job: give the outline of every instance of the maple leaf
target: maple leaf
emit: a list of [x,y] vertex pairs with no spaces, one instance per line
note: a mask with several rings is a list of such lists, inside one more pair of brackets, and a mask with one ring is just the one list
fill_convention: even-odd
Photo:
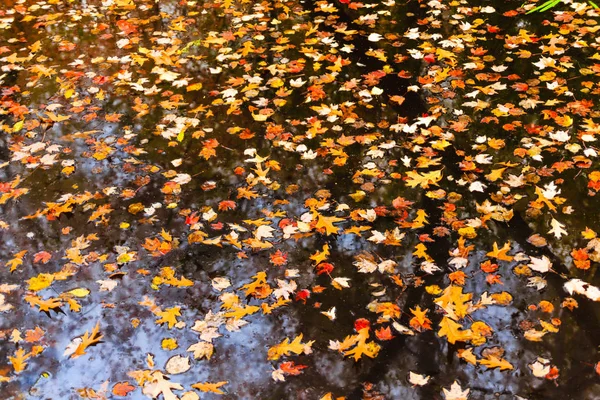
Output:
[[411,384],[415,386],[422,386],[426,384],[427,384],[430,379],[430,377],[412,372],[411,370],[409,373],[408,379]]
[[422,310],[418,304],[414,309],[410,309],[411,313],[415,316],[409,321],[410,326],[417,331],[430,330],[432,329],[431,324],[431,320],[426,316],[429,309]]
[[479,360],[479,364],[486,366],[489,369],[498,368],[501,370],[512,370],[514,369],[513,365],[506,360],[502,358],[498,358],[492,355],[488,355],[486,358]]
[[324,229],[327,236],[333,234],[337,234],[340,229],[332,224],[336,222],[344,221],[344,219],[333,216],[332,217],[328,217],[318,214],[318,218],[315,227],[320,230]]
[[268,351],[268,360],[277,360],[283,356],[288,356],[291,352],[298,355],[303,353],[308,354],[311,352],[311,347],[314,341],[310,341],[305,343],[302,343],[303,334],[299,334],[291,343],[289,338],[284,339],[281,343],[271,347]]
[[29,343],[34,343],[40,341],[41,339],[45,334],[44,330],[43,330],[38,326],[36,326],[36,328],[32,330],[27,330],[26,333],[25,341]]
[[40,262],[44,264],[45,264],[50,260],[52,256],[51,253],[44,251],[43,251],[36,253],[34,256],[34,263],[38,263]]
[[231,210],[235,209],[237,205],[236,204],[234,201],[228,200],[224,200],[219,203],[218,208],[219,211],[224,211]]
[[203,392],[210,392],[221,395],[226,393],[219,389],[230,382],[226,381],[220,381],[222,382],[211,383],[207,382],[203,383],[196,383],[191,385],[191,387],[199,390]]
[[158,398],[161,393],[164,400],[179,400],[179,397],[172,392],[172,390],[183,390],[183,386],[178,383],[174,383],[167,379],[165,379],[165,375],[160,371],[154,371],[151,376],[151,382],[146,383],[143,389],[143,393],[149,396],[154,399]]
[[531,263],[527,265],[531,269],[538,272],[543,273],[547,272],[551,269],[552,265],[551,261],[546,256],[542,256],[542,258],[530,257]]
[[461,286],[449,285],[435,301],[435,303],[445,310],[449,317],[456,320],[464,318],[467,314],[471,303],[472,295],[471,293],[463,293]]
[[212,356],[214,351],[214,346],[210,343],[203,341],[194,344],[188,347],[186,351],[193,353],[195,359],[201,359],[204,357],[209,360]]
[[114,211],[110,206],[110,204],[106,204],[99,206],[92,214],[89,218],[88,222],[94,221],[97,219]]
[[504,245],[500,250],[496,242],[494,242],[492,251],[485,254],[489,257],[492,257],[500,260],[511,262],[514,258],[506,253],[511,250],[511,246],[510,241],[509,241],[504,244]]
[[173,307],[167,309],[163,311],[158,311],[154,314],[161,317],[154,322],[159,325],[164,323],[168,323],[168,329],[172,329],[178,322],[176,318],[177,316],[181,316],[180,311],[181,308],[179,306]]
[[270,260],[273,265],[278,266],[282,266],[286,264],[287,260],[288,254],[281,251],[282,250],[277,250],[276,252],[270,255]]
[[394,338],[394,335],[392,334],[391,327],[389,326],[385,328],[381,327],[380,329],[376,330],[375,331],[376,337],[380,340],[387,341],[385,340],[390,340]]
[[459,383],[456,381],[451,385],[450,390],[443,388],[443,393],[446,400],[467,400],[469,396],[470,389],[463,390]]
[[442,171],[440,170],[420,174],[415,171],[408,171],[406,183],[409,187],[414,188],[417,186],[426,189],[431,185],[436,185],[442,178]]
[[440,323],[440,329],[438,333],[438,337],[442,337],[446,336],[449,343],[453,344],[459,341],[465,342],[472,339],[473,335],[471,330],[462,330],[462,326],[448,317],[444,316]]
[[90,346],[95,345],[99,343],[103,337],[103,335],[99,333],[100,326],[98,321],[97,323],[89,334],[87,330],[82,337],[81,335],[81,341],[75,350],[73,354],[71,354],[71,358],[76,358],[87,353],[84,351]]

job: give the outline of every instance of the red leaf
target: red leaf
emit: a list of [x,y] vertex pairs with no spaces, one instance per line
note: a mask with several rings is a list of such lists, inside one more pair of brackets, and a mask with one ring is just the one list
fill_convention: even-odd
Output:
[[45,251],[43,251],[36,253],[34,256],[34,263],[38,263],[41,262],[44,264],[45,264],[50,260],[52,256],[51,253],[49,253]]
[[224,200],[219,203],[218,210],[221,211],[227,210],[231,210],[235,209],[237,205],[236,204],[234,201],[228,200]]
[[390,340],[394,338],[394,335],[393,335],[390,327],[389,326],[385,328],[382,327],[374,332],[379,340]]
[[370,323],[367,319],[361,318],[359,319],[357,319],[354,324],[354,327],[356,331],[360,331],[361,329],[368,328],[370,327]]
[[276,250],[278,251],[270,255],[270,259],[271,263],[277,266],[282,266],[286,264],[287,264],[287,259],[288,255],[280,250]]
[[333,271],[334,267],[333,265],[329,263],[323,262],[316,266],[317,271],[317,275],[328,274],[329,274]]
[[292,361],[288,361],[290,362],[284,362],[280,364],[279,369],[281,369],[285,374],[290,375],[297,375],[301,374],[303,369],[307,368],[307,365],[303,365],[299,364],[297,365]]

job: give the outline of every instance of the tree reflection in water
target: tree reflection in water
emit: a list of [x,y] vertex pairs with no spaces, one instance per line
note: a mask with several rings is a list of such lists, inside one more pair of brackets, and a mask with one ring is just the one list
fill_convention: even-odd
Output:
[[[28,193],[1,201],[3,264],[25,249],[24,264],[11,273],[4,269],[1,284],[20,286],[4,294],[12,309],[0,315],[0,375],[3,398],[110,398],[115,382],[134,381],[128,372],[149,369],[146,354],[153,354],[155,370],[199,340],[193,323],[222,310],[222,294],[210,285],[213,278],[227,277],[243,305],[275,304],[272,296],[261,302],[241,290],[258,272],[266,270],[273,289],[287,268],[299,270],[291,303],[269,313],[263,309],[242,319],[249,323],[234,333],[220,326],[211,359],[193,360],[191,371],[170,378],[188,390],[197,382],[225,382],[226,399],[317,399],[329,392],[346,398],[437,399],[457,380],[473,399],[592,399],[600,396],[594,365],[598,360],[598,306],[577,294],[578,309],[562,308],[565,281],[575,278],[599,286],[595,260],[587,271],[573,267],[573,250],[587,246],[580,233],[599,224],[591,173],[597,167],[590,143],[580,138],[598,118],[598,111],[581,109],[587,100],[593,107],[598,94],[594,11],[537,15],[510,13],[521,4],[481,4],[424,2],[372,3],[301,1],[251,3],[234,1],[229,9],[221,3],[104,1],[5,2],[1,23],[3,134],[0,138],[0,188],[13,196],[15,179]],[[435,303],[434,285],[449,287],[460,236],[471,246],[463,291],[479,302],[483,293],[511,292],[511,304],[470,310],[462,324],[484,321],[494,333],[480,346],[439,336],[440,322],[448,312]],[[392,325],[371,311],[374,300],[396,304],[402,312],[396,321],[407,326],[416,305],[428,310],[434,330],[379,341],[374,330]],[[382,346],[377,357],[355,360],[329,348],[331,343],[356,334],[355,321],[369,319],[372,339]],[[35,294],[45,299],[62,296],[60,312],[40,312],[26,303],[28,280],[42,273],[54,273],[52,285]],[[344,217],[335,235],[311,228],[285,239],[285,224],[301,224],[308,214]],[[269,362],[267,349],[301,333],[312,344],[312,353]],[[547,280],[543,291],[527,286],[527,277],[513,273],[515,267],[529,262],[529,257],[548,257],[555,272],[530,275]],[[494,244],[509,243],[514,262],[498,262],[501,284],[490,284],[481,268]],[[469,364],[456,355],[471,347],[479,360],[500,348],[514,369],[506,372]],[[36,345],[17,338],[38,326],[44,331],[41,354],[30,357],[20,374],[8,357]],[[93,328],[100,321],[102,342],[77,359],[62,354],[76,337]],[[359,273],[354,263],[363,252],[396,262],[393,273]],[[152,288],[153,279],[166,265],[193,282],[193,286]],[[559,329],[538,342],[525,339],[525,331],[552,317],[560,321]],[[154,304],[163,310],[179,305],[185,327],[158,326]],[[560,369],[558,380],[533,377],[529,364],[543,356]],[[555,182],[564,201],[553,212],[535,190]],[[413,169],[419,173],[442,170],[443,180],[410,188],[406,178]],[[309,366],[281,383],[270,375],[285,360]],[[311,256],[326,246],[335,272],[319,275]],[[254,241],[261,217],[274,229],[274,237],[259,242],[274,247],[262,252]],[[401,227],[401,246],[386,246],[368,238]],[[67,254],[76,238],[94,234],[79,263]],[[63,296],[77,287],[90,289],[75,313]],[[486,201],[512,211],[512,218],[491,218],[480,210]],[[425,274],[415,248],[424,242],[429,260],[441,270]],[[211,243],[190,240],[195,211]],[[52,203],[66,203],[72,194],[86,198],[55,217]],[[414,386],[406,379],[410,371],[432,377],[428,385]],[[560,59],[550,74],[535,64],[540,56]],[[553,218],[565,224],[568,234],[556,239],[549,231]],[[278,249],[287,255],[286,267],[274,265],[269,256]],[[146,240],[174,243],[169,251],[151,250]],[[545,299],[556,308],[550,314],[531,308]],[[349,287],[338,290],[331,285],[333,277],[349,278]],[[176,339],[180,348],[171,351],[161,348],[164,338]],[[530,238],[536,233],[548,239],[548,246],[536,247]],[[49,263],[33,262],[35,253],[52,252]],[[423,209],[427,222],[419,226],[406,226],[418,216]],[[239,197],[240,188],[256,191],[256,199]],[[219,209],[222,200],[236,201],[234,210]],[[106,215],[90,219],[103,204],[111,209]],[[334,306],[338,315],[333,322],[322,314]],[[562,128],[573,138],[566,145],[558,134]],[[255,117],[270,108],[274,112],[263,122]],[[128,398],[147,398],[137,386]],[[393,204],[399,197],[410,203],[406,209]],[[238,249],[226,236],[239,233]],[[503,166],[499,179],[484,178]],[[362,215],[370,209],[378,215],[372,221]],[[488,139],[503,139],[505,146],[493,146]],[[470,190],[472,182],[484,183],[482,190]],[[476,161],[490,153],[494,163]],[[58,273],[72,270],[76,272],[60,280]],[[573,163],[561,172],[557,162]],[[365,231],[341,231],[366,225]],[[568,86],[572,96],[554,86]],[[44,143],[38,152],[26,147]],[[295,88],[292,79],[308,82]],[[114,290],[98,289],[116,283]]]

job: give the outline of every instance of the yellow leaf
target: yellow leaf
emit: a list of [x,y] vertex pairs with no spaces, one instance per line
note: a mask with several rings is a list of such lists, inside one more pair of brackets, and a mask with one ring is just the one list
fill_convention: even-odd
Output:
[[498,169],[493,169],[489,174],[485,176],[488,180],[493,182],[497,180],[502,179],[503,172],[507,169],[505,168],[500,168]]
[[177,316],[181,316],[180,311],[180,307],[172,307],[163,311],[159,311],[154,314],[161,317],[154,322],[159,325],[164,323],[168,323],[168,329],[172,329],[178,322],[176,318]]
[[13,133],[15,133],[19,131],[23,128],[24,124],[24,120],[21,120],[14,124],[12,129]]
[[210,392],[218,394],[224,394],[226,393],[219,389],[221,387],[229,383],[227,382],[229,381],[221,381],[223,382],[211,383],[208,382],[192,384],[191,387],[199,390],[203,392]]
[[444,316],[440,324],[440,329],[438,333],[438,337],[442,337],[446,336],[449,343],[453,344],[459,341],[465,342],[470,340],[473,336],[472,331],[470,330],[462,330],[462,326],[448,317]]
[[596,232],[591,229],[587,227],[586,226],[586,230],[581,232],[581,234],[584,239],[589,239],[587,240],[593,239],[597,236]]
[[27,253],[27,249],[20,252],[15,254],[14,253],[14,258],[10,260],[6,263],[6,266],[10,268],[10,272],[13,272],[19,266],[23,264],[23,258],[26,253]]
[[245,290],[246,297],[247,296],[251,295],[258,298],[266,298],[272,291],[266,280],[266,273],[263,271],[261,271],[252,278],[256,279],[252,282],[241,287]]
[[438,170],[420,174],[415,171],[411,171],[407,172],[407,178],[406,183],[408,186],[413,188],[417,186],[426,189],[431,185],[436,185],[442,178],[442,171]]
[[369,337],[369,328],[364,328],[359,330],[358,335],[347,337],[344,341],[340,346],[340,351],[347,347],[351,347],[354,343],[357,345],[353,348],[344,352],[344,356],[354,356],[354,360],[357,361],[364,355],[365,355],[371,358],[375,358],[380,350],[380,346],[373,341],[369,342],[367,340]]
[[176,339],[172,338],[166,338],[161,341],[161,347],[166,350],[173,350],[179,347]]
[[25,350],[22,348],[20,348],[16,351],[14,356],[9,356],[8,358],[14,369],[17,374],[23,371],[27,365],[26,360],[31,357],[31,353],[25,353]]
[[511,303],[513,298],[511,294],[507,292],[503,291],[503,292],[491,294],[491,298],[494,300],[495,304],[503,305],[507,305]]
[[333,216],[331,217],[327,217],[319,214],[316,226],[317,229],[325,229],[326,235],[335,234],[339,231],[339,228],[333,225],[333,223],[343,221],[344,219]]
[[485,254],[489,257],[492,257],[500,260],[511,262],[514,258],[506,253],[511,250],[511,246],[510,241],[509,241],[504,244],[504,245],[500,250],[496,242],[494,242],[492,251]]
[[498,358],[492,355],[488,355],[486,358],[479,360],[479,364],[486,366],[489,369],[498,368],[501,370],[512,370],[514,369],[513,365],[506,360],[502,358]]
[[315,341],[310,341],[306,343],[302,343],[303,334],[299,334],[291,343],[288,338],[287,338],[279,344],[278,344],[268,349],[268,360],[278,360],[282,356],[286,356],[292,353],[299,355],[305,351],[306,348],[308,351],[314,342]]
[[314,261],[315,265],[317,265],[327,259],[330,253],[329,250],[329,246],[330,245],[327,244],[323,245],[322,251],[318,251],[314,254],[310,256],[310,259]]
[[226,313],[223,315],[227,318],[235,318],[236,320],[255,313],[260,310],[260,307],[256,306],[247,306],[243,308],[241,307],[235,307],[233,310]]
[[192,91],[196,91],[202,89],[203,86],[202,83],[197,83],[187,86],[186,91],[188,92]]
[[557,327],[550,323],[541,320],[539,321],[543,329],[544,330],[542,331],[555,333],[559,331],[559,330]]
[[473,353],[473,348],[468,348],[470,349],[466,349],[458,350],[458,357],[473,365],[477,365],[477,360],[475,355]]
[[43,311],[48,312],[52,309],[59,308],[63,304],[61,299],[57,298],[51,298],[47,300],[43,300],[39,297],[31,294],[32,295],[26,295],[23,299],[27,302],[33,307],[37,305],[39,307],[39,311]]
[[415,246],[415,250],[413,253],[414,256],[425,259],[425,260],[430,261],[430,262],[434,260],[427,254],[427,248],[423,243],[419,243]]
[[456,320],[464,318],[468,314],[468,310],[471,304],[472,294],[470,293],[463,293],[461,286],[450,285],[444,290],[442,295],[435,300],[435,303],[445,310],[449,317]]
[[75,351],[71,356],[71,358],[76,358],[82,355],[86,354],[85,351],[89,346],[99,343],[103,336],[99,331],[100,326],[98,322],[92,330],[91,334],[86,330],[85,334],[81,337],[82,341],[78,346]]
[[81,298],[86,297],[90,292],[88,289],[84,288],[78,288],[68,291],[67,293],[76,297]]
[[186,287],[193,286],[193,282],[185,277],[177,278],[175,276],[175,270],[171,267],[166,266],[162,268],[159,275],[155,276],[152,281],[151,287],[156,290],[163,284],[169,285],[177,287]]
[[425,289],[427,292],[428,293],[432,295],[437,295],[441,293],[442,292],[441,288],[437,285],[428,285],[430,286],[426,286]]
[[39,291],[44,289],[50,286],[54,279],[54,274],[49,274],[42,273],[34,277],[29,279],[28,282],[29,286],[29,290],[35,291]]
[[415,219],[413,220],[411,228],[414,229],[423,227],[424,225],[428,223],[427,217],[428,217],[427,213],[422,209],[418,209],[416,213],[417,214]]

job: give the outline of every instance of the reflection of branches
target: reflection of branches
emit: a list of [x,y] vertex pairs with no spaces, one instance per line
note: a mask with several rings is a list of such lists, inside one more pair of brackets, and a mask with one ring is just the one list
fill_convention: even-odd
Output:
[[[547,247],[540,249],[530,244],[527,240],[534,232],[530,226],[523,218],[518,210],[514,210],[514,216],[508,224],[499,223],[495,224],[502,236],[510,238],[529,254],[543,254],[551,260],[557,273],[549,274],[547,278],[550,287],[558,293],[562,293],[563,277],[569,273],[568,269],[560,257]],[[386,372],[396,366],[389,361],[396,359],[398,354],[405,348],[406,338],[400,337],[389,343],[384,345],[386,355],[376,359],[367,373],[361,375],[359,379],[364,382],[376,382],[385,379]],[[592,346],[597,347],[600,343],[600,337],[593,335],[597,328],[598,312],[588,301],[584,300],[577,309],[573,310],[573,316],[579,329]],[[487,200],[490,193],[498,192],[499,188],[495,184],[490,184],[487,193],[482,193],[466,191],[463,195],[464,204],[473,205]],[[457,177],[463,174],[459,167],[460,158],[449,150],[444,153],[444,166],[450,174]],[[449,240],[439,240],[436,244],[433,256],[438,265],[445,265],[451,245]],[[406,88],[406,82],[394,75],[388,75],[381,81],[387,93],[391,93],[399,88]],[[441,216],[436,203],[424,196],[419,207],[427,210],[432,221],[439,221]],[[375,70],[380,68],[379,62],[371,57],[363,58],[357,53],[350,53],[349,56],[354,63],[360,62],[366,65],[366,70]],[[422,301],[423,291],[411,286],[405,293],[405,305],[412,305]],[[365,35],[357,35],[351,40],[356,49],[367,49],[375,45],[366,40]],[[361,30],[341,6],[338,12],[340,22],[347,24],[350,29]],[[417,111],[414,116],[427,109],[423,99],[415,95],[416,101],[411,102]],[[591,384],[584,374],[578,374],[576,387],[586,387]],[[349,393],[349,398],[360,398],[363,388],[359,386]],[[421,342],[419,352],[433,358],[430,347],[425,348],[426,344]],[[447,357],[449,366],[454,358],[455,348],[449,344]],[[406,115],[406,109],[392,104],[387,105],[401,115]],[[473,387],[471,390],[489,394],[498,392],[487,388]],[[562,354],[560,348],[553,348],[556,358],[560,358]],[[309,0],[307,7],[314,10],[314,3]],[[560,338],[564,341],[571,340],[568,336],[563,334]],[[508,389],[500,394],[513,395]],[[455,150],[460,150],[456,145],[460,144],[455,142]],[[570,385],[576,384],[570,381]]]

